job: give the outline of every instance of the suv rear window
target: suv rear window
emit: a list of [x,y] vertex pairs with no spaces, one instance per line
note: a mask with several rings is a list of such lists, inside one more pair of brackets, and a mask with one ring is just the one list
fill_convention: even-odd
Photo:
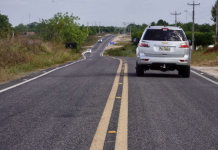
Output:
[[171,30],[163,31],[163,29],[148,29],[145,34],[143,38],[143,40],[147,40],[162,41],[186,41],[186,38],[182,30]]

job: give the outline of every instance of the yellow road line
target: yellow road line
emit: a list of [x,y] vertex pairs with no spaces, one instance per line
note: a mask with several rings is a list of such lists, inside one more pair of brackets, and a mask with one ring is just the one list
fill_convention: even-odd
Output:
[[118,89],[118,85],[120,77],[119,75],[121,72],[121,70],[122,64],[120,59],[120,63],[117,72],[117,76],[116,74],[114,82],[109,96],[100,121],[97,129],[95,134],[91,145],[90,150],[102,150],[104,145],[104,143],[106,136],[109,123],[113,107],[117,90]]
[[108,133],[116,133],[116,131],[108,131]]
[[120,112],[119,116],[117,132],[115,146],[115,150],[127,150],[128,148],[128,73],[127,75],[128,71],[127,64],[125,64],[125,68],[124,73],[125,75],[123,79],[123,86],[122,97],[121,101]]

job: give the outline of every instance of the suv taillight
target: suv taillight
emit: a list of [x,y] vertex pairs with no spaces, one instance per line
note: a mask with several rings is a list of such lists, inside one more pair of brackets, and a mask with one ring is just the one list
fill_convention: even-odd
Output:
[[169,29],[167,28],[162,28],[163,31],[167,31]]
[[180,46],[180,48],[189,48],[189,44],[187,43],[182,43]]
[[140,45],[142,47],[149,47],[149,43],[144,41],[142,41]]

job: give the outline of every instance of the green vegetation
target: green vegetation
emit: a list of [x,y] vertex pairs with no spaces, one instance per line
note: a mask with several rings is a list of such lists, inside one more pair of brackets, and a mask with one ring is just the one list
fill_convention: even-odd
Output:
[[0,14],[0,39],[3,38],[7,38],[9,39],[12,35],[13,32],[16,36],[17,32],[16,31],[9,22],[9,20],[7,16],[5,15]]
[[114,56],[118,56],[131,57],[136,57],[136,51],[135,53],[136,49],[136,45],[130,44],[126,44],[128,45],[124,45],[124,47],[122,47],[114,49],[110,49],[106,51],[105,51],[104,55]]
[[[196,46],[196,45],[200,45],[204,47],[210,45],[214,44],[215,40],[213,36],[214,36],[214,33],[210,32],[195,32],[195,48]],[[185,32],[187,37],[187,39],[192,39],[192,32],[188,31],[189,32]]]
[[[211,16],[213,17],[210,19],[214,21],[214,25],[206,24],[198,25],[200,24],[194,24],[195,28],[195,44],[198,45],[206,46],[215,43],[214,34],[215,36],[215,31],[216,13],[216,8],[215,10],[216,3],[215,3],[211,10]],[[132,28],[132,39],[136,38],[140,38],[144,30],[148,25],[146,24],[140,25],[130,24],[127,26]],[[180,26],[185,32],[187,36],[187,38],[191,40],[192,38],[192,22],[184,23],[179,22],[178,21],[177,26]],[[152,22],[151,22],[150,26],[175,26],[175,24],[170,24],[165,21],[161,19],[156,22],[158,23]]]
[[[214,44],[215,40],[214,38],[215,32],[213,30],[213,26],[212,26],[208,24],[203,24],[201,25],[195,24],[195,44],[198,45],[206,46],[209,45]],[[141,38],[141,36],[144,30],[148,25],[147,24],[137,25],[131,24],[128,26],[132,28],[132,41],[135,38]],[[178,26],[181,26],[185,32],[188,39],[192,40],[192,23],[188,23],[182,24],[183,23],[178,23]],[[153,21],[151,24],[159,26],[159,25],[163,25],[174,26],[173,24],[169,25],[166,21],[160,20],[155,24]]]
[[215,22],[216,22],[216,1],[213,7],[212,6],[211,13],[212,17],[211,20]]
[[28,31],[28,27],[23,24],[19,24],[19,25],[15,27],[16,30],[20,32],[20,34],[24,34]]
[[66,13],[62,15],[62,13],[56,13],[53,18],[46,20],[42,19],[40,23],[38,24],[36,28],[38,32],[37,33],[42,40],[45,41],[52,41],[56,43],[62,43],[62,44],[71,42],[76,43],[77,43],[77,49],[80,48],[84,41],[87,36],[87,31],[85,27],[79,27],[79,25],[74,21],[79,20],[79,18],[72,15],[68,15],[68,13]]

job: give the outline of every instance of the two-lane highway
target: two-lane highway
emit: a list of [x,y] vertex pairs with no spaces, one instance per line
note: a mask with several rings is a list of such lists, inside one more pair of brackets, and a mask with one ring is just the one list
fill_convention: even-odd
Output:
[[[38,77],[32,77],[33,81],[27,77],[30,82],[23,82],[17,86],[12,87],[11,83],[5,85],[0,87],[0,149],[4,150],[9,149],[36,150],[41,149],[82,150],[87,149],[96,150],[103,149],[107,150],[111,149],[122,150],[129,149],[134,150],[173,149],[218,149],[218,84],[217,79],[203,77],[199,74],[192,71],[190,78],[183,78],[178,75],[177,71],[171,72],[149,71],[142,77],[137,77],[135,73],[135,58],[128,58],[102,57],[100,54],[115,35],[111,35],[103,38],[103,43],[97,43],[92,49],[92,54],[85,54],[85,59],[68,65]],[[13,82],[16,86],[19,83]]]
[[88,149],[90,147],[95,133],[113,84],[120,61],[116,59],[105,57],[101,57],[100,54],[107,45],[115,36],[111,35],[103,38],[103,43],[97,43],[92,49],[92,54],[85,54],[87,60],[79,61],[79,62],[57,70],[46,75],[16,87],[0,93],[0,150],[13,149],[31,150],[36,149],[73,149],[77,150],[82,149]]

